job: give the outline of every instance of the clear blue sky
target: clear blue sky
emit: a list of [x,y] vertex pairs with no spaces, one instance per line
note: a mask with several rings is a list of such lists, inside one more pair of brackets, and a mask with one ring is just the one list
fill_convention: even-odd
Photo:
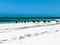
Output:
[[[58,0],[0,0],[0,16],[56,16],[60,16],[60,1]],[[2,14],[3,14],[4,15],[2,15]],[[14,14],[15,14],[16,15],[14,15]]]

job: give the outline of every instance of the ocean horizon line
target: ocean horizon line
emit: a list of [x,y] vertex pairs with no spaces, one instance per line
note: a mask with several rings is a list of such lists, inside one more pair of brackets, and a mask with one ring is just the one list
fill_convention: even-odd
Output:
[[60,19],[60,17],[0,17],[0,19]]

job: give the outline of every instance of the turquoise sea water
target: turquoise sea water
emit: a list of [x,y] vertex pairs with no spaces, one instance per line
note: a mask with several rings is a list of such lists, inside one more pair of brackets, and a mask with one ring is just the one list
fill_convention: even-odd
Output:
[[49,20],[60,19],[60,17],[0,17],[0,23],[16,23],[16,21],[19,22],[25,22],[23,21],[27,22],[26,21],[30,22],[39,20],[40,21],[47,20],[45,21]]

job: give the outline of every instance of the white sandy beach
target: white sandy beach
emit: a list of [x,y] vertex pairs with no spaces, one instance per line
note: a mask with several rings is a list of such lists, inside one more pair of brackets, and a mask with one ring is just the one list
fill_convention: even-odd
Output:
[[[24,24],[20,23],[15,24],[17,23],[10,23],[6,24],[8,23],[4,24],[0,24],[0,45],[60,45],[59,41],[60,43],[60,35],[59,37],[60,33],[60,24],[58,23],[57,25],[56,22],[53,21],[49,23],[48,22],[46,23],[40,22],[42,23],[35,23],[29,22],[31,23],[26,22],[28,23],[22,23]],[[50,26],[50,24],[51,24],[51,25]],[[44,26],[41,26],[42,25]]]

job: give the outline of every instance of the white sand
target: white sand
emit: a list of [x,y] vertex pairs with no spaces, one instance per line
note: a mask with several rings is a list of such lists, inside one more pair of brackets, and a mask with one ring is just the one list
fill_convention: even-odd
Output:
[[[48,23],[49,22],[45,23],[41,22],[42,23],[31,23],[33,22],[29,23],[22,23],[24,24],[20,23],[16,23],[18,24],[14,23],[2,24],[0,24],[0,45],[60,45],[60,24],[56,24],[57,23],[53,21],[53,23],[52,22]],[[20,27],[24,27],[28,26],[26,27],[32,26],[36,26],[37,25],[44,25],[46,26],[41,26],[28,28],[20,29]],[[49,24],[54,24],[56,25],[47,25]],[[17,29],[15,29],[13,28],[18,28],[19,27],[18,31]],[[5,30],[6,29],[8,30]]]

